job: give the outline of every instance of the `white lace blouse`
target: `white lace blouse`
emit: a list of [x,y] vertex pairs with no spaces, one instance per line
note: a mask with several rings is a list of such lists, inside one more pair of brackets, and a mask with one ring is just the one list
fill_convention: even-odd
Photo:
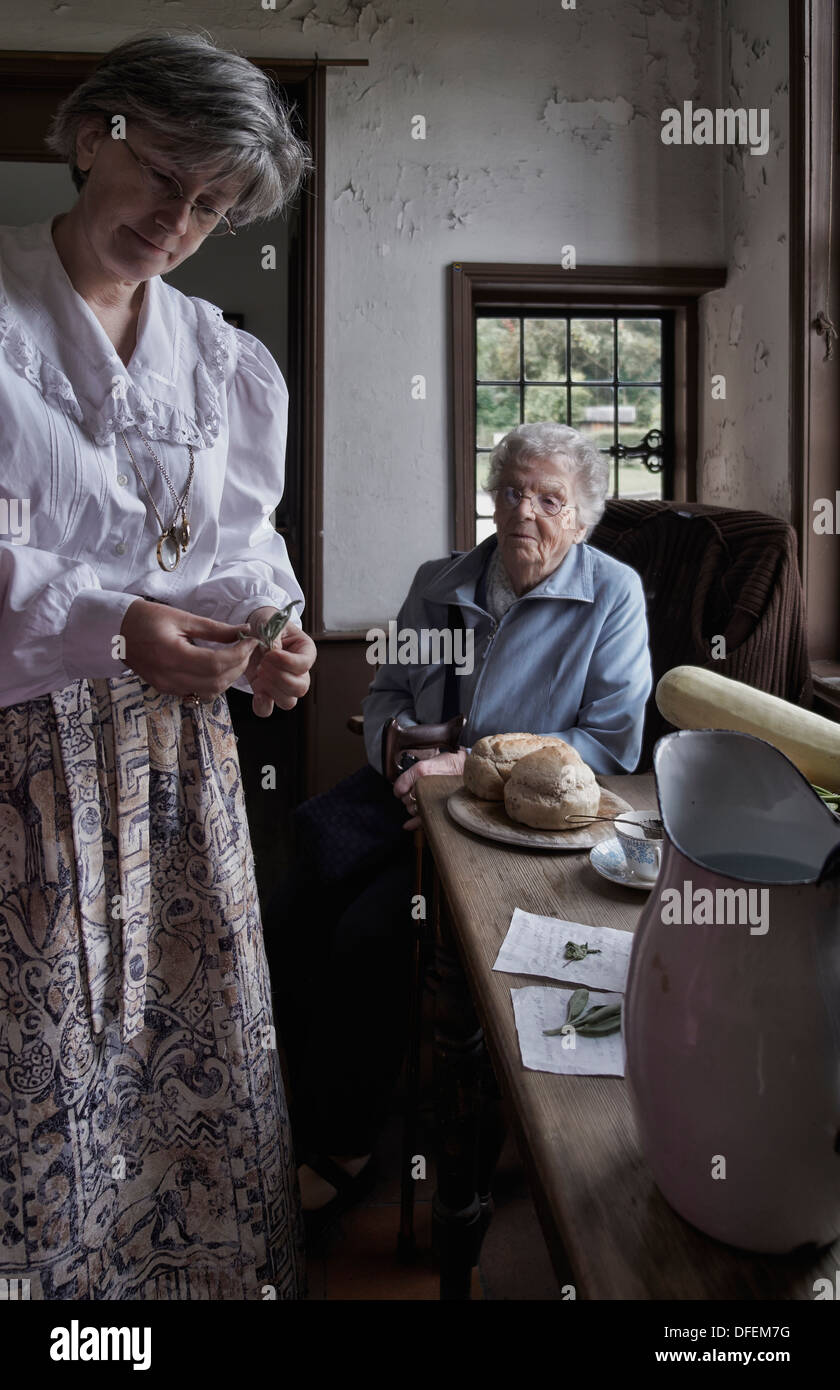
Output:
[[[156,276],[147,282],[134,353],[126,367],[91,309],[73,287],[54,248],[50,220],[25,227],[0,229],[0,707],[35,698],[84,677],[114,676],[126,667],[111,653],[126,609],[140,594],[165,601],[196,614],[239,624],[265,603],[279,607],[302,596],[283,541],[269,519],[283,492],[288,393],[277,363],[258,339],[225,323],[217,306],[180,293]],[[194,447],[196,464],[188,508],[192,538],[175,571],[163,572],[155,557],[160,528],[142,490],[119,432],[123,430],[160,513],[169,525],[174,508],[171,496],[135,426],[151,441],[180,497],[189,473],[188,443]]]

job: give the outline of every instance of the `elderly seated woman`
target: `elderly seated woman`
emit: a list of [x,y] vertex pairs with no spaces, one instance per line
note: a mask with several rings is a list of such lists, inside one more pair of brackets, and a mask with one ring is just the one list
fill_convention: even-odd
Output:
[[[458,751],[416,750],[421,757],[390,786],[381,779],[382,794],[400,799],[409,815],[398,832],[417,826],[415,788],[418,778],[433,774],[461,774],[468,748],[482,736],[511,731],[557,734],[574,747],[595,773],[633,772],[641,749],[644,711],[651,684],[644,595],[637,572],[584,542],[603,511],[609,478],[609,462],[575,429],[547,422],[519,426],[504,437],[491,456],[488,489],[494,497],[496,533],[467,553],[425,563],[419,569],[398,618],[399,630],[445,629],[455,609],[473,641],[474,668],[448,680],[443,665],[386,664],[379,668],[363,707],[368,762],[381,774],[382,729],[397,715],[402,725],[436,723],[458,711],[468,718]],[[340,891],[322,901],[316,930],[299,925],[312,914],[312,900],[299,893],[297,911],[278,913],[279,922],[294,922],[298,959],[272,972],[278,981],[296,981],[296,992],[279,1005],[297,1104],[297,1148],[308,1160],[300,1169],[302,1197],[311,1228],[321,1226],[364,1194],[372,1180],[371,1150],[401,1064],[405,1044],[412,879],[410,836],[404,836],[374,873],[347,876]],[[444,708],[445,692],[455,686],[461,711]],[[319,1005],[308,1017],[306,978]],[[315,952],[307,969],[302,952]]]

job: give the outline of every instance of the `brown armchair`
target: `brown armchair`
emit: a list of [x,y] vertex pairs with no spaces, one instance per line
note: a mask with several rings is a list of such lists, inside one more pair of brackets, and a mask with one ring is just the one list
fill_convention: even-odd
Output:
[[703,666],[808,708],[812,701],[803,594],[797,566],[797,540],[791,525],[765,514],[698,504],[610,499],[600,523],[593,530],[588,543],[635,568],[642,580],[647,601],[654,688],[647,705],[640,771],[650,768],[654,743],[672,728],[660,715],[655,703],[655,684],[666,671],[681,664]]

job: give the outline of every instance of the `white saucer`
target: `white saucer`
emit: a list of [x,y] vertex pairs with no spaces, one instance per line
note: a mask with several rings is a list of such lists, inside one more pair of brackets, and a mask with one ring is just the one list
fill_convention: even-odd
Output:
[[603,841],[593,847],[589,856],[591,864],[600,875],[617,884],[649,892],[655,881],[645,881],[634,875],[628,867],[618,839],[612,838]]

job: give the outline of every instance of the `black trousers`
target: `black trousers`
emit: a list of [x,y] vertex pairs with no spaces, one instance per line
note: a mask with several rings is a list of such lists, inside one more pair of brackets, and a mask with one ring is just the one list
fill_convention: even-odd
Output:
[[407,1043],[413,933],[412,896],[415,891],[413,836],[404,831],[402,839],[390,844],[383,862],[331,884],[317,878],[312,862],[303,855],[264,913],[264,936],[274,999],[275,1021],[285,1049],[290,1073],[292,1119],[296,1151],[301,1162],[308,1152],[351,1156],[370,1153],[387,1113],[389,1101],[399,1075]]

